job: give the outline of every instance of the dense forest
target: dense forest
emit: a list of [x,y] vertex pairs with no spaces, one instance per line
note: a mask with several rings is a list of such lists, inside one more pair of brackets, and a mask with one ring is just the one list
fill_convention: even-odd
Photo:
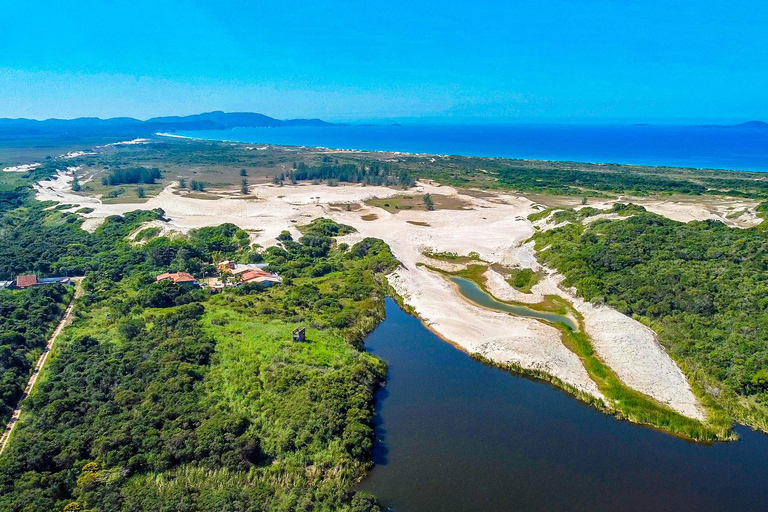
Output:
[[319,165],[308,165],[303,162],[299,162],[295,169],[280,178],[281,180],[287,178],[293,181],[305,180],[318,181],[325,181],[332,184],[340,182],[359,183],[370,185],[401,186],[407,188],[415,185],[415,178],[406,170],[398,167],[375,161],[360,165],[351,163],[333,163],[330,157],[324,157]]
[[159,168],[132,167],[124,169],[112,169],[107,175],[102,178],[102,184],[112,186],[126,184],[153,184],[163,176]]
[[[83,297],[77,301],[75,322],[62,335],[0,463],[0,509],[12,511],[89,510],[115,511],[326,510],[380,510],[373,497],[353,491],[353,486],[371,464],[373,394],[386,375],[386,364],[361,350],[362,337],[383,318],[387,284],[382,275],[398,264],[381,240],[366,239],[351,247],[333,240],[352,229],[321,218],[304,227],[298,241],[283,233],[278,246],[265,250],[251,244],[247,233],[230,224],[195,230],[186,237],[165,238],[147,231],[138,245],[125,238],[148,220],[163,220],[163,211],[137,212],[110,218],[92,234],[81,230],[78,216],[42,205],[22,194],[22,207],[3,212],[2,273],[11,274],[21,269],[49,273],[86,274]],[[284,277],[283,285],[267,288],[251,284],[215,294],[153,281],[158,272],[181,269],[201,275],[216,258],[267,262]],[[14,313],[4,316],[2,340],[12,347],[37,344],[67,298],[47,300],[40,296],[60,291],[53,286],[0,297]],[[308,327],[306,343],[292,343],[291,330],[298,325]],[[30,341],[17,338],[28,332]]]
[[58,322],[72,295],[72,290],[62,285],[57,284],[14,291],[0,291],[0,420],[3,424],[8,420],[15,405],[21,397],[28,378],[37,356],[45,346],[48,338]]
[[[577,222],[536,234],[534,238],[541,261],[556,268],[566,276],[565,284],[575,286],[583,297],[594,302],[607,304],[652,326],[665,346],[697,385],[716,399],[734,418],[768,430],[768,313],[768,238],[762,225],[751,229],[730,228],[717,221],[681,223],[647,212],[642,207],[631,205],[620,209],[627,218],[622,220],[600,220],[584,226]],[[568,209],[556,221],[575,219],[582,215]]]

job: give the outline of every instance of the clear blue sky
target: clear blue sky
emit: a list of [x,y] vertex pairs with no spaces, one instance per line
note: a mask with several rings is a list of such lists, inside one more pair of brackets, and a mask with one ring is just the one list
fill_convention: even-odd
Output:
[[470,119],[533,121],[671,121],[680,120],[739,121],[768,118],[768,2],[756,0],[623,0],[397,1],[160,1],[64,1],[0,0],[0,117],[148,116],[195,113],[208,110],[255,111],[278,117],[319,117],[331,120],[413,118],[459,121]]

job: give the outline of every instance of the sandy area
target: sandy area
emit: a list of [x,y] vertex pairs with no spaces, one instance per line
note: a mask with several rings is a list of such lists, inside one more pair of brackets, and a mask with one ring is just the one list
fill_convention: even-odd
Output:
[[[537,265],[532,268],[545,274],[528,294],[518,291],[508,284],[500,274],[490,269],[486,273],[486,285],[491,294],[502,300],[529,303],[540,303],[546,295],[556,295],[567,299],[583,317],[585,329],[595,350],[602,361],[610,367],[625,384],[652,397],[684,415],[704,420],[704,414],[684,375],[658,341],[654,332],[639,322],[607,306],[596,306],[576,296],[574,289],[565,289],[561,284],[563,277],[550,269]],[[530,244],[525,247],[532,250]]]
[[[473,251],[489,262],[540,269],[531,247],[523,243],[534,233],[534,226],[525,218],[538,207],[525,197],[501,194],[487,199],[460,195],[473,209],[425,211],[404,210],[395,214],[363,204],[349,212],[329,205],[343,203],[360,203],[367,199],[389,197],[403,192],[392,188],[354,185],[333,187],[325,185],[253,185],[250,198],[242,198],[235,190],[221,192],[226,197],[216,200],[204,200],[185,197],[169,187],[143,204],[104,204],[96,198],[87,198],[70,192],[71,173],[61,172],[55,179],[37,184],[38,199],[87,206],[95,210],[87,215],[85,228],[93,229],[107,216],[138,209],[162,208],[169,219],[163,230],[185,232],[193,228],[232,222],[251,232],[252,240],[266,247],[275,244],[278,233],[286,229],[299,237],[296,227],[322,215],[355,227],[359,232],[348,236],[343,241],[354,242],[366,236],[382,238],[404,266],[390,276],[391,284],[432,330],[467,351],[475,352],[500,363],[513,363],[552,374],[573,387],[597,397],[602,396],[577,357],[562,344],[557,330],[532,319],[515,317],[475,306],[464,299],[443,277],[416,264],[430,261],[422,254],[425,250],[454,252],[465,255]],[[501,276],[492,272],[488,280],[492,291],[499,299],[538,302],[543,294],[558,294],[568,299],[585,318],[585,327],[599,356],[630,386],[654,397],[686,415],[702,418],[697,403],[682,373],[656,340],[654,333],[639,323],[609,308],[592,306],[559,287],[560,277],[550,272],[530,294],[523,294],[510,287]],[[458,195],[451,187],[421,183],[410,195],[424,193]],[[362,220],[372,214],[376,220]]]
[[[600,209],[610,209],[614,204],[631,202],[642,206],[649,211],[676,221],[684,222],[710,220],[718,220],[731,227],[747,228],[752,227],[760,223],[762,219],[756,216],[755,209],[760,202],[752,199],[726,198],[713,196],[699,197],[679,197],[675,199],[655,199],[632,197],[620,197],[616,200],[609,200],[601,202],[591,202],[587,206]],[[577,205],[576,210],[584,207]]]
[[3,172],[25,172],[36,169],[36,168],[40,167],[41,163],[33,163],[31,164],[26,164],[14,166],[7,167],[3,168]]

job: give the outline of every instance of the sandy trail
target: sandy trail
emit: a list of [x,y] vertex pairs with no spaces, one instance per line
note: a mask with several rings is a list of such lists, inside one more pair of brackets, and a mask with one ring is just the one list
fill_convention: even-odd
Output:
[[[222,192],[226,197],[216,200],[194,199],[177,194],[173,187],[167,187],[157,196],[142,204],[104,204],[95,198],[85,198],[70,191],[71,175],[61,172],[57,177],[38,185],[38,199],[91,207],[94,211],[86,215],[85,229],[94,229],[107,216],[138,209],[162,208],[169,220],[162,231],[186,232],[190,229],[230,222],[251,231],[252,240],[265,247],[274,245],[280,232],[287,229],[296,237],[301,236],[296,227],[322,215],[353,226],[359,231],[343,240],[353,242],[367,236],[382,238],[404,266],[390,276],[392,286],[433,331],[469,352],[476,352],[498,363],[515,363],[525,368],[545,371],[577,389],[603,399],[578,357],[561,344],[558,330],[532,319],[516,317],[476,307],[468,302],[442,277],[416,264],[428,261],[422,254],[426,250],[455,252],[464,255],[474,251],[486,262],[541,270],[531,246],[524,243],[534,232],[534,226],[526,217],[541,207],[524,197],[506,193],[480,199],[461,193],[450,187],[421,183],[407,195],[427,193],[458,196],[472,209],[424,211],[405,210],[395,213],[361,203],[368,199],[390,197],[404,192],[392,188],[354,185],[331,187],[324,185],[254,185],[249,198],[243,198],[234,191]],[[682,373],[658,342],[653,332],[638,322],[607,307],[597,307],[583,301],[560,286],[561,276],[545,269],[546,276],[529,296],[513,290],[500,276],[489,273],[489,288],[499,299],[539,303],[543,294],[556,294],[569,300],[584,317],[585,328],[597,353],[626,384],[661,401],[681,413],[696,418],[703,418],[699,405]],[[350,212],[330,205],[339,203],[361,204]],[[375,214],[375,220],[362,220],[369,214]]]
[[64,328],[72,322],[75,299],[82,295],[82,290],[81,285],[82,277],[71,278],[75,283],[76,288],[75,295],[65,311],[59,323],[49,339],[43,352],[39,357],[34,367],[31,375],[20,399],[13,411],[10,419],[6,426],[3,434],[0,440],[0,455],[2,454],[19,419],[23,402],[30,394],[44,366],[57,338]]

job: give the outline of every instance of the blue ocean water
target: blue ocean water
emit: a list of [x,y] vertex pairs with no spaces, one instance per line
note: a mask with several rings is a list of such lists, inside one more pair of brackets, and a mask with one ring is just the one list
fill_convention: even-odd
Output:
[[326,147],[340,149],[379,150],[423,153],[603,163],[616,163],[768,172],[768,128],[704,127],[653,125],[415,125],[357,125],[318,127],[239,128],[228,130],[182,132],[178,135],[207,139],[269,144]]

